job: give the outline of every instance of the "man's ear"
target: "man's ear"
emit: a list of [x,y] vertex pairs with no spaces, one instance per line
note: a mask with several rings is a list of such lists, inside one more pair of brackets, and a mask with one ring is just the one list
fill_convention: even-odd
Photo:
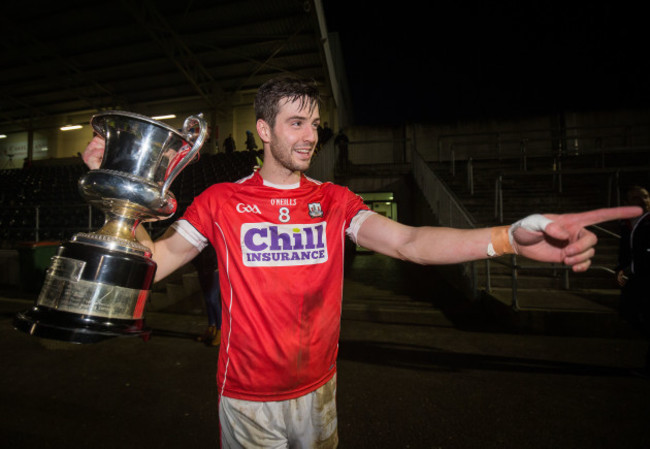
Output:
[[271,133],[270,128],[267,122],[266,122],[262,119],[258,119],[256,125],[257,132],[261,140],[265,143],[269,143],[270,141],[270,135]]

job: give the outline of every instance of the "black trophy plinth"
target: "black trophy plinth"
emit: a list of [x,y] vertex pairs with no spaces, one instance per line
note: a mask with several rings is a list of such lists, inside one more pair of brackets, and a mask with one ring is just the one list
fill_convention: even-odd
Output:
[[70,241],[60,246],[47,272],[44,284],[35,305],[29,309],[19,313],[14,317],[13,324],[15,328],[34,336],[76,343],[93,343],[116,337],[140,337],[147,341],[151,332],[145,325],[143,317],[144,307],[149,296],[157,265],[148,257],[137,251],[116,250],[88,243],[94,241],[91,234],[81,238],[85,243]]
[[55,309],[36,305],[31,308],[15,315],[13,323],[14,328],[34,336],[73,343],[96,343],[110,338],[121,337],[140,337],[147,341],[150,337],[151,330],[144,326],[144,319],[130,320],[112,319],[108,320],[93,316],[59,311]]

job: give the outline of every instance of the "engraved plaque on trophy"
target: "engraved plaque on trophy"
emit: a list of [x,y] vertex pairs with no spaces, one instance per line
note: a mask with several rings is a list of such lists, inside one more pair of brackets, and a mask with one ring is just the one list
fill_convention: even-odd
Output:
[[142,115],[123,111],[110,111],[93,115],[91,125],[105,140],[105,148],[100,168],[88,171],[79,181],[79,191],[85,200],[105,213],[105,223],[97,232],[78,233],[59,247],[47,271],[44,284],[34,306],[16,315],[13,322],[15,328],[40,337],[77,343],[91,343],[114,337],[131,336],[149,337],[150,331],[144,324],[144,308],[149,296],[156,270],[156,265],[148,248],[137,242],[133,234],[139,223],[169,218],[176,212],[177,202],[169,188],[175,178],[197,154],[204,142],[207,134],[207,125],[201,114],[186,118],[181,132],[163,123]]

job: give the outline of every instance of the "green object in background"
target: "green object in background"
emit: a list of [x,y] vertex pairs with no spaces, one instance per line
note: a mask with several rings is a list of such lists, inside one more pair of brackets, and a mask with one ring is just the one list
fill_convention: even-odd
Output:
[[17,249],[19,254],[20,282],[20,289],[25,292],[36,293],[40,291],[44,282],[47,269],[51,264],[51,259],[56,253],[61,242],[57,241],[45,241],[41,242],[21,242],[17,244]]

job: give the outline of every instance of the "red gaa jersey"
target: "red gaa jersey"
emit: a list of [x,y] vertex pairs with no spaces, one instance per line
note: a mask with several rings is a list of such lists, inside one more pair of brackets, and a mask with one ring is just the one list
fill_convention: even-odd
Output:
[[315,181],[303,175],[298,184],[290,186],[269,185],[256,173],[235,183],[214,184],[199,195],[173,227],[200,250],[209,240],[218,254],[222,303],[222,337],[217,378],[220,394],[232,398],[261,401],[274,401],[295,398],[315,390],[332,378],[336,369],[342,298],[344,247],[346,233],[355,241],[358,227],[371,213],[361,198],[342,186]]

